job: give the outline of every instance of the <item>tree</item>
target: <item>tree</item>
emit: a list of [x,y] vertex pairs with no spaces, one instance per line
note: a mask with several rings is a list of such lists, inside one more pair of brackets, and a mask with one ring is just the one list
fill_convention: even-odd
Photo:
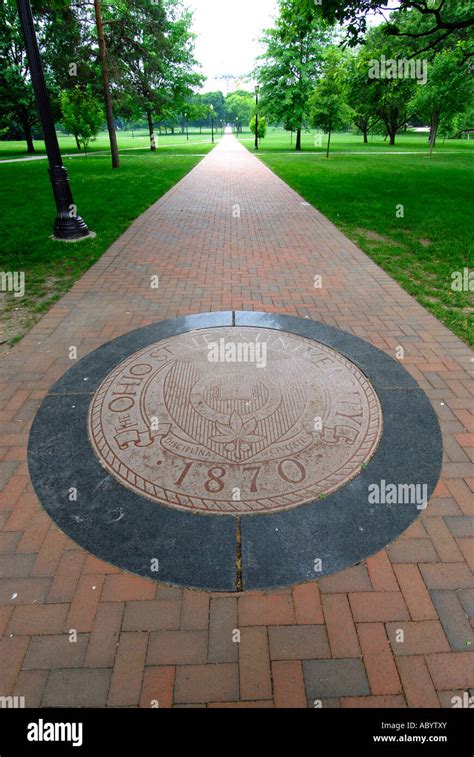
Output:
[[189,123],[193,123],[199,125],[202,132],[202,126],[207,116],[207,107],[202,100],[201,96],[197,94],[193,94],[186,103],[185,110],[187,114],[187,119]]
[[114,25],[109,47],[119,72],[117,79],[123,89],[133,96],[147,117],[151,151],[156,149],[154,130],[155,118],[162,119],[170,114],[181,114],[195,87],[202,83],[202,76],[194,71],[196,63],[193,53],[195,36],[191,31],[192,14],[183,8],[180,0],[158,0],[147,6],[140,0],[129,0],[114,10]]
[[[91,4],[73,4],[68,0],[56,0],[49,2],[42,0],[31,0],[35,26],[53,116],[57,121],[61,116],[60,94],[62,90],[89,85],[99,94],[100,82],[93,33],[94,27],[90,16]],[[22,131],[27,141],[29,153],[34,151],[33,134],[39,121],[34,94],[31,84],[27,58],[15,0],[0,0],[0,115],[1,123]]]
[[283,122],[297,133],[295,149],[301,151],[301,134],[308,112],[308,101],[319,75],[323,53],[323,46],[329,41],[329,32],[326,24],[321,21],[321,17],[311,13],[297,14],[295,11],[298,0],[279,0],[279,14],[274,28],[267,30],[261,40],[267,48],[260,58],[261,64],[256,67],[255,75],[261,85],[261,110],[274,122]]
[[220,91],[206,92],[202,96],[202,102],[207,108],[207,113],[210,114],[210,106],[212,106],[216,122],[221,123],[225,121],[226,117],[226,112],[225,99],[223,93]]
[[[385,37],[382,26],[371,29],[366,38],[367,69],[367,101],[374,112],[384,124],[390,144],[394,146],[397,132],[406,125],[410,112],[410,101],[417,86],[415,79],[407,75],[403,69],[400,76],[396,65],[394,71],[392,63],[403,63],[406,49],[401,41]],[[382,71],[382,61],[391,62],[386,71]]]
[[368,88],[370,84],[368,77],[368,61],[369,55],[364,47],[361,47],[356,54],[347,59],[346,75],[347,89],[347,102],[351,109],[352,117],[353,122],[362,133],[364,143],[368,143],[368,133],[373,129],[380,119],[376,109],[376,104],[372,98],[368,97]]
[[378,116],[385,126],[386,132],[389,137],[389,143],[391,146],[395,145],[396,135],[406,124],[410,111],[409,103],[413,92],[414,85],[413,81],[404,79],[397,79],[395,80],[379,80],[373,85],[371,94],[375,98],[377,111]]
[[344,79],[344,56],[338,48],[328,48],[325,57],[322,76],[319,81],[315,90],[310,99],[310,119],[313,126],[323,129],[328,134],[326,158],[329,158],[331,134],[335,130],[343,126],[350,118],[350,112],[346,102],[346,89]]
[[27,144],[27,153],[34,153],[33,133],[32,128],[39,120],[34,93],[29,75],[29,68],[23,40],[17,16],[16,7],[12,0],[1,0],[0,5],[0,121],[1,127],[7,127],[16,122],[20,125]]
[[[259,116],[258,123],[258,136],[261,140],[266,136],[267,126],[267,122],[265,116]],[[255,135],[256,131],[256,116],[254,115],[250,121],[249,126],[251,133]]]
[[[457,38],[469,33],[474,24],[473,3],[469,0],[400,0],[399,8],[385,28],[385,33],[399,37],[408,37],[416,42],[418,54],[432,48],[437,48],[450,38]],[[322,15],[330,24],[339,23],[346,29],[348,43],[353,46],[362,41],[367,31],[367,19],[375,12],[383,15],[396,7],[387,0],[326,0],[317,4],[312,0],[296,0],[295,12],[305,16],[310,12],[317,15]],[[417,14],[425,27],[408,33],[399,26],[404,14],[412,11]]]
[[120,165],[114,118],[112,98],[110,87],[109,74],[109,67],[107,53],[107,48],[103,25],[101,0],[93,0],[94,6],[94,11],[99,49],[99,58],[102,80],[103,94],[109,138],[111,152],[112,168],[118,168]]
[[47,3],[42,0],[35,0],[33,7],[35,18],[38,18],[38,35],[41,51],[43,66],[59,92],[77,86],[83,87],[89,84],[97,95],[101,95],[100,74],[96,51],[97,42],[95,28],[90,14],[92,6],[80,3],[74,4],[67,0],[55,0]]
[[468,140],[470,137],[469,130],[474,130],[474,101],[471,96],[471,100],[463,111],[452,118],[447,131],[451,135],[457,137],[461,137],[463,133],[467,132]]
[[116,5],[124,4],[125,0],[115,0],[114,5],[100,0],[82,0],[75,2],[68,0],[57,0],[46,2],[42,0],[34,0],[38,5],[38,12],[42,41],[42,56],[45,67],[50,73],[59,90],[88,86],[103,99],[111,152],[112,166],[117,169],[120,163],[115,128],[113,86],[111,72],[111,63],[106,40],[107,30],[114,20],[113,16]]
[[171,134],[175,134],[175,130],[179,124],[179,120],[178,116],[175,111],[171,108],[167,108],[165,107],[162,111],[160,115],[160,119],[158,123],[158,127],[161,134],[161,128],[164,128],[166,134],[169,128]]
[[430,156],[432,154],[441,120],[448,121],[465,109],[466,103],[471,101],[473,92],[472,81],[466,65],[462,65],[459,56],[456,52],[448,50],[438,53],[429,67],[428,83],[418,88],[411,104],[414,111],[417,115],[429,121],[430,125]]
[[227,95],[225,99],[225,105],[226,121],[237,125],[237,130],[241,129],[243,125],[249,122],[255,110],[255,98],[251,93],[243,91],[237,91]]
[[[439,30],[433,34],[433,21],[432,17],[409,5],[401,5],[400,8],[390,14],[382,29],[385,36],[389,36],[403,46],[407,55],[411,58],[422,56],[431,62],[440,50],[456,49],[465,61],[474,54],[472,29],[462,27]],[[473,0],[444,0],[442,11],[445,18],[454,18],[461,13],[464,5],[464,12],[468,3],[474,9]],[[440,0],[430,0],[429,5],[434,5]]]
[[64,91],[61,96],[62,122],[66,129],[73,134],[85,153],[90,141],[96,138],[98,132],[104,121],[104,115],[101,104],[93,92],[91,87],[81,88],[77,86],[72,89]]
[[141,119],[142,113],[138,104],[135,99],[128,92],[120,92],[116,104],[116,113],[123,122],[125,128],[132,128],[132,138],[133,136],[133,128]]
[[186,102],[185,109],[188,114],[188,121],[199,127],[200,131],[209,124],[210,106],[212,104],[214,108],[214,113],[218,113],[223,121],[225,110],[224,95],[220,91],[208,93],[194,93],[189,96]]

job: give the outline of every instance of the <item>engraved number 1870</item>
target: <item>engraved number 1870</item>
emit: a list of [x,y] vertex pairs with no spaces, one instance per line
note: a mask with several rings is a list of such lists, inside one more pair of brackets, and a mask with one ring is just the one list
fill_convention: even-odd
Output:
[[[279,462],[276,469],[279,477],[288,483],[298,484],[303,482],[306,477],[306,471],[304,466],[298,461],[290,457]],[[215,466],[208,469],[207,474],[207,479],[203,484],[205,490],[211,494],[219,494],[224,488],[225,484],[224,480],[227,474],[228,470],[221,466]],[[249,481],[249,488],[251,493],[257,493],[258,489],[257,482],[262,466],[250,466],[242,468],[242,474],[251,474]],[[194,464],[194,461],[186,464],[174,485],[181,487]]]

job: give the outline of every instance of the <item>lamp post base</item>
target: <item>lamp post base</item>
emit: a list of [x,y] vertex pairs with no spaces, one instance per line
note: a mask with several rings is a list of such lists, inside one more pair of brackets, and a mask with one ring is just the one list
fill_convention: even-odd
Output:
[[57,213],[53,229],[54,238],[64,240],[73,240],[82,238],[89,235],[89,230],[87,225],[83,219],[77,214],[77,208],[73,201],[69,181],[68,173],[65,167],[61,165],[56,165],[49,168],[49,172],[57,209]]
[[91,236],[91,234],[85,221],[79,216],[73,217],[58,215],[55,220],[53,231],[53,238],[60,240],[71,240],[71,241]]
[[89,230],[85,235],[79,236],[70,236],[66,237],[62,236],[57,236],[55,231],[49,238],[55,241],[63,242],[69,244],[74,244],[82,241],[89,238],[94,238],[98,235],[94,232]]

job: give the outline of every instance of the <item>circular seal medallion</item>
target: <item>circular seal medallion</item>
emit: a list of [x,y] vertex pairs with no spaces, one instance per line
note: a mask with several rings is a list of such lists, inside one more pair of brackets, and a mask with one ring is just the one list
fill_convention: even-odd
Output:
[[215,514],[251,514],[288,509],[329,494],[357,475],[376,450],[382,431],[382,415],[378,398],[366,376],[347,358],[314,340],[280,331],[247,327],[204,329],[171,337],[139,351],[120,363],[104,380],[93,397],[89,410],[89,436],[94,450],[104,468],[128,488],[170,507]]

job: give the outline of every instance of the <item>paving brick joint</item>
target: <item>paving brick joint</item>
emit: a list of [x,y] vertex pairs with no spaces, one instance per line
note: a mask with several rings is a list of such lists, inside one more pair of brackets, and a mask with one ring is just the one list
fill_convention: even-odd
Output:
[[[2,361],[0,382],[2,430],[0,436],[0,639],[1,696],[25,696],[26,706],[154,707],[188,706],[317,707],[451,707],[474,688],[473,598],[474,594],[472,532],[474,509],[472,352],[320,214],[233,139],[227,138],[161,200],[148,209]],[[127,573],[85,551],[58,529],[41,506],[32,487],[26,459],[29,432],[35,413],[48,392],[70,367],[69,346],[77,345],[79,358],[128,331],[193,313],[246,310],[282,313],[319,322],[358,336],[393,357],[398,344],[405,348],[404,367],[427,395],[440,422],[445,452],[440,479],[425,511],[397,540],[360,563],[313,582],[265,592],[255,591],[229,595],[172,587]],[[160,290],[150,288],[150,276],[160,275]],[[314,275],[322,276],[323,288],[314,289]],[[239,204],[240,219],[231,211]]]

